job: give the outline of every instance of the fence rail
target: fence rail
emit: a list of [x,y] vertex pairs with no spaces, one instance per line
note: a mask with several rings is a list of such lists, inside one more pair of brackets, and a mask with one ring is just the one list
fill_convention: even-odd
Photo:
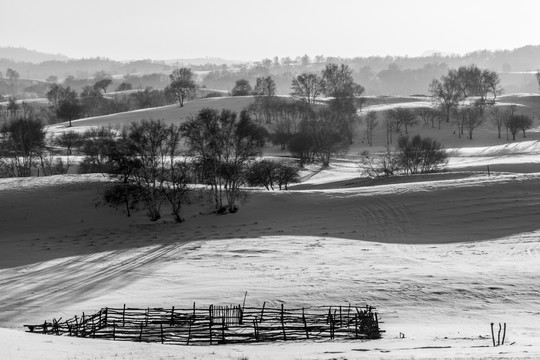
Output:
[[373,307],[341,306],[312,307],[287,309],[282,305],[278,308],[267,307],[265,302],[261,308],[234,306],[215,306],[211,305],[207,308],[197,308],[194,303],[192,308],[127,308],[102,308],[96,313],[89,316],[83,314],[64,321],[60,319],[33,325],[23,325],[28,328],[27,332],[56,335],[108,339],[120,341],[158,342],[169,344],[206,345],[271,341],[282,341],[312,339],[378,339],[385,330],[380,330],[378,316]]

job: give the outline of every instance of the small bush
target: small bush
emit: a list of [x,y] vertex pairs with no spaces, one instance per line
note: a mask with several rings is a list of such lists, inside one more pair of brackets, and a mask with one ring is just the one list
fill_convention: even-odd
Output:
[[223,97],[224,95],[223,93],[219,92],[211,92],[207,94],[203,97],[206,98],[210,98]]
[[124,207],[129,218],[131,215],[131,210],[135,210],[139,201],[142,197],[145,190],[140,186],[136,184],[126,183],[118,183],[108,187],[103,196],[105,201],[112,206],[118,209],[120,207]]
[[297,183],[300,182],[299,171],[298,166],[289,163],[273,161],[265,159],[254,163],[246,170],[246,182],[251,186],[263,186],[268,190],[274,190],[274,185],[277,185],[280,190],[284,189],[287,190],[289,184]]
[[412,174],[433,172],[438,170],[447,163],[447,154],[440,142],[430,138],[423,138],[417,135],[412,138],[406,137],[401,137],[398,141],[398,162],[401,168],[408,174]]
[[398,155],[391,150],[390,147],[387,147],[386,151],[381,153],[375,154],[371,154],[366,151],[361,154],[361,165],[365,174],[370,177],[375,178],[389,177],[394,175],[398,173],[400,169]]

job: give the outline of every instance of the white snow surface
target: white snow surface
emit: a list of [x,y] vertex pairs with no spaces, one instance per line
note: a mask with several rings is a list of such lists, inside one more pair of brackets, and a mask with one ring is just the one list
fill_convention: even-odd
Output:
[[[29,244],[51,241],[81,250],[102,242],[109,244],[127,240],[133,245],[69,255],[12,267],[0,266],[0,359],[9,359],[326,359],[427,359],[431,358],[540,359],[540,224],[522,223],[529,229],[506,236],[480,222],[489,220],[484,212],[493,212],[502,227],[508,216],[497,212],[497,195],[484,199],[488,204],[480,213],[470,204],[461,205],[471,219],[455,223],[455,229],[465,227],[487,234],[484,241],[438,244],[437,236],[428,244],[384,238],[381,242],[366,241],[360,233],[340,236],[294,234],[295,225],[288,224],[283,206],[297,206],[299,201],[310,201],[314,204],[336,204],[341,199],[345,210],[330,208],[321,216],[318,208],[303,209],[302,226],[325,228],[338,221],[350,230],[360,221],[366,200],[373,199],[369,208],[374,227],[384,223],[392,224],[408,204],[376,203],[379,197],[392,201],[406,193],[409,200],[424,194],[433,196],[425,211],[441,211],[438,204],[451,205],[452,195],[441,195],[445,190],[462,191],[471,195],[491,188],[512,190],[516,201],[539,198],[540,186],[534,187],[540,177],[540,173],[479,175],[460,179],[391,184],[368,187],[330,188],[254,194],[253,203],[261,202],[273,217],[247,221],[226,233],[217,231],[213,222],[226,221],[226,217],[189,218],[185,225],[199,221],[191,233],[167,233],[171,241],[160,243],[159,224],[154,233],[133,231],[122,237],[105,228],[101,233],[87,224],[67,224],[65,230],[87,231],[91,239],[82,234],[73,240],[58,240],[60,229],[49,230],[50,208],[37,209],[43,220],[27,215],[36,224],[43,223],[43,232],[39,237],[20,239],[12,232],[0,240],[4,252]],[[283,305],[287,307],[351,304],[375,306],[380,315],[382,329],[386,331],[381,340],[363,341],[288,342],[200,347],[148,344],[38,335],[22,332],[22,325],[94,312],[103,307],[160,307],[241,303],[247,290],[246,305]],[[0,180],[0,192],[8,208],[2,217],[9,220],[9,212],[32,211],[15,201],[20,197],[28,201],[53,195],[61,205],[61,194],[48,189],[104,182],[103,176],[73,176]],[[497,163],[540,164],[540,145],[537,140],[493,147],[450,149],[449,169],[456,170],[472,164],[480,166]],[[310,169],[303,174],[304,184],[319,185],[359,177],[357,157],[343,157],[324,170]],[[491,322],[508,324],[505,346],[493,347],[490,330]],[[241,231],[262,226],[273,235],[243,236]],[[536,214],[540,204],[531,202],[524,211]],[[111,212],[102,211],[103,221],[115,222]],[[251,219],[248,211],[229,216]],[[435,222],[430,229],[416,229],[435,234],[438,226]],[[502,202],[512,211],[511,195]],[[513,218],[507,225],[511,228],[518,219]],[[42,252],[51,251],[45,243]],[[445,226],[443,231],[452,231],[452,227]],[[351,216],[342,218],[349,210]],[[451,218],[440,222],[451,223]]]
[[[537,325],[540,318],[540,298],[536,292],[539,286],[540,256],[539,230],[511,237],[482,242],[439,245],[419,245],[385,244],[335,238],[281,236],[182,243],[163,247],[151,246],[134,251],[100,253],[84,258],[67,258],[1,271],[5,279],[21,276],[26,280],[21,289],[16,286],[10,290],[12,295],[18,291],[40,292],[41,287],[59,283],[51,278],[51,269],[57,268],[55,276],[61,276],[65,288],[56,289],[55,293],[78,291],[77,285],[88,280],[79,268],[81,259],[97,273],[114,271],[118,264],[131,265],[130,281],[120,284],[95,283],[101,287],[93,297],[81,296],[77,302],[63,305],[61,310],[46,309],[53,315],[66,317],[106,306],[120,307],[125,303],[133,307],[185,305],[196,301],[202,306],[219,303],[239,304],[246,290],[248,305],[259,305],[270,299],[267,305],[291,307],[340,304],[376,304],[381,315],[382,327],[386,332],[382,340],[359,342],[317,342],[198,347],[146,345],[24,334],[18,331],[0,330],[0,339],[9,359],[33,359],[40,348],[40,358],[49,359],[67,358],[74,359],[122,358],[135,359],[172,357],[181,359],[206,358],[292,359],[361,358],[412,358],[475,357],[504,358],[505,354],[514,357],[534,358],[540,356],[540,330]],[[506,322],[508,327],[505,347],[490,347],[490,322]],[[159,265],[142,261],[148,254],[159,257]]]

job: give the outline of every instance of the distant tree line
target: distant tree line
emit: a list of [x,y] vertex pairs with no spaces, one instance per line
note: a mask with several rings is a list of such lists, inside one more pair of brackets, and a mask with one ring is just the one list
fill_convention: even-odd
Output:
[[[47,118],[49,123],[68,121],[71,127],[71,121],[79,118],[106,115],[121,112],[145,108],[162,106],[174,103],[176,100],[176,96],[172,89],[159,90],[148,88],[142,90],[132,91],[125,94],[119,94],[105,96],[108,88],[112,82],[110,75],[102,72],[96,74],[94,85],[85,85],[79,94],[69,86],[65,86],[61,84],[55,83],[50,84],[49,89],[46,94],[49,104],[49,111],[44,114]],[[117,91],[125,91],[132,90],[132,84],[125,82],[118,86]]]
[[[299,159],[301,164],[317,161],[321,162],[323,166],[328,166],[333,156],[345,153],[354,139],[360,119],[357,112],[361,107],[362,101],[361,96],[364,90],[362,86],[354,82],[351,69],[347,65],[328,64],[320,74],[306,73],[299,75],[291,80],[292,100],[276,96],[276,85],[273,77],[269,76],[256,78],[256,83],[251,92],[255,97],[255,101],[245,109],[252,115],[255,121],[269,129],[273,143],[280,146],[282,150],[286,149]],[[243,78],[234,88],[250,89],[251,85]],[[322,94],[326,97],[323,101],[317,101]]]

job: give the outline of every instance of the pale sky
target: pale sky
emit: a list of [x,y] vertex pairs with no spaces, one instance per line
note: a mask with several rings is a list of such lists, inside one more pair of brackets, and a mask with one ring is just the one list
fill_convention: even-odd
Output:
[[2,2],[1,9],[3,16],[0,22],[1,46],[14,46],[52,53],[60,53],[75,58],[100,56],[117,60],[148,59],[159,60],[181,58],[216,57],[239,60],[259,60],[263,58],[308,55],[312,57],[316,55],[348,57],[378,55],[399,55],[418,56],[428,50],[461,54],[480,49],[512,49],[526,45],[540,45],[539,26],[540,1],[535,0],[341,0],[88,0],[18,0]]

